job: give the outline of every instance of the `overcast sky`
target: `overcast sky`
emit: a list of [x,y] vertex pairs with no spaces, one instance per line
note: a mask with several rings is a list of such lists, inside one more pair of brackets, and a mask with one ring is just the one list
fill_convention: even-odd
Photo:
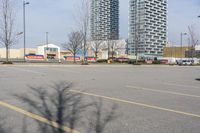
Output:
[[[76,26],[74,18],[76,10],[80,0],[29,0],[30,5],[26,5],[27,31],[27,47],[35,47],[36,45],[41,44],[45,42],[45,32],[49,32],[49,42],[57,44],[61,44],[67,40],[67,34]],[[188,25],[194,25],[196,32],[200,32],[200,19],[197,18],[198,15],[200,15],[200,0],[168,0],[168,41],[172,43],[179,44],[180,42],[180,32],[188,32]],[[120,0],[120,34],[121,38],[127,38],[128,34],[128,0]],[[17,10],[17,16],[16,14],[17,22],[17,27],[18,31],[23,31],[22,18],[22,0],[16,0]],[[17,47],[22,47],[22,38],[16,46]],[[186,38],[184,43],[187,43]]]

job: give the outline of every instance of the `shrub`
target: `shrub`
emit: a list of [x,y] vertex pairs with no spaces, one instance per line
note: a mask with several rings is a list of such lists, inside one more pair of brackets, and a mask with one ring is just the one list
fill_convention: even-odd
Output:
[[134,59],[130,59],[128,62],[128,64],[132,64],[137,65],[145,64],[145,60],[138,60],[136,64],[136,60]]
[[134,63],[136,64],[132,64],[135,65],[143,65],[140,63]]
[[128,64],[135,64],[136,62],[136,60],[134,59],[130,59],[128,62]]
[[147,63],[146,62],[145,60],[138,60],[138,63],[143,64]]
[[151,63],[154,64],[160,64],[162,63],[158,60],[155,60]]
[[117,58],[115,57],[109,57],[109,60],[116,61],[117,61]]
[[130,59],[128,58],[117,58],[115,62],[122,63],[128,63]]
[[81,63],[81,65],[89,65],[88,62],[83,63],[85,62]]
[[108,60],[106,59],[101,59],[97,60],[97,63],[107,63]]
[[6,61],[1,64],[13,64],[13,62],[9,61],[8,62]]

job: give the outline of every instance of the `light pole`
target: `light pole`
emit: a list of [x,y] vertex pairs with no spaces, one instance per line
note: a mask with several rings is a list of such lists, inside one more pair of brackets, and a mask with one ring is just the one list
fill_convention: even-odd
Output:
[[48,49],[48,42],[49,44],[48,37],[49,32],[46,32],[46,44]]
[[183,53],[183,45],[182,47],[183,43],[183,36],[188,34],[186,33],[182,33],[181,31],[181,62],[182,64],[182,60],[183,56],[182,57]]
[[46,32],[46,46],[47,44],[46,52],[46,56],[48,61],[48,53],[49,49],[48,44],[49,43],[48,40],[48,36],[49,32]]
[[25,19],[26,21],[25,17],[26,13],[25,15],[25,6],[31,3],[27,2],[24,0],[23,3],[23,22],[24,36],[24,62],[27,60],[25,59],[26,53],[26,26]]

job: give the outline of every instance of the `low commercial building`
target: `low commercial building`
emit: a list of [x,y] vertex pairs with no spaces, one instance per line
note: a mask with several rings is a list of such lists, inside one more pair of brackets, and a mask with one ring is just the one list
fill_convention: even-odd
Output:
[[69,56],[73,56],[70,51],[62,50],[60,53],[61,60],[62,59],[64,59]]
[[[71,52],[66,50],[60,50],[62,49],[58,46],[54,44],[45,44],[43,45],[38,45],[37,48],[26,48],[26,59],[28,60],[41,59],[39,60],[50,59],[66,59],[66,57],[71,57],[73,56]],[[101,46],[99,47],[98,58],[99,59],[106,59],[109,57],[107,56],[112,57],[112,54],[113,52],[113,56],[118,58],[121,57],[127,57],[127,44],[125,40],[111,40],[107,41],[103,41],[101,42]],[[23,59],[24,57],[24,49],[22,48],[18,49],[9,49],[9,58],[16,59]],[[88,59],[89,60],[94,58],[95,56],[95,42],[89,42],[88,44],[86,56]],[[0,48],[0,59],[5,59],[6,57],[6,49],[4,48]],[[82,60],[83,54],[82,50],[80,49],[76,55],[78,60]],[[109,51],[110,51],[108,56],[108,45],[109,47]]]
[[198,46],[194,46],[196,47],[187,51],[186,52],[186,57],[191,58],[200,58],[200,45],[196,45]]
[[186,51],[186,57],[189,58],[195,58],[193,57],[197,58],[200,58],[200,50],[188,50],[190,51]]
[[[48,44],[43,45],[36,46],[38,47],[36,48],[27,48],[25,49],[26,55],[27,56],[33,55],[31,56],[38,55],[43,56],[43,58],[56,59],[60,59],[61,57],[60,55],[61,51],[59,46],[52,44]],[[8,52],[9,58],[16,59],[20,59],[24,58],[24,48],[19,48],[21,49],[9,49],[9,54]],[[6,58],[6,49],[4,48],[0,48],[0,58]]]
[[200,58],[200,45],[198,45],[194,47],[190,46],[182,46],[184,47],[178,46],[169,46],[164,48],[164,57],[168,57],[181,58],[194,58],[192,57]]
[[181,58],[185,58],[186,56],[186,51],[190,50],[192,47],[188,46],[182,46],[184,47],[176,46],[167,46],[169,47],[164,47],[164,53],[163,57],[168,57]]
[[38,55],[42,55],[45,57],[43,58],[52,59],[60,59],[61,55],[60,57],[60,51],[61,51],[59,46],[52,44],[47,44],[43,45],[39,45],[37,48],[37,53]]
[[[9,53],[8,54],[9,58],[15,58],[19,59],[24,57],[24,49],[22,48],[18,49],[9,49]],[[29,54],[36,54],[37,53],[37,49],[33,48],[26,48],[26,53]],[[4,48],[0,48],[0,58],[6,58],[6,49]]]

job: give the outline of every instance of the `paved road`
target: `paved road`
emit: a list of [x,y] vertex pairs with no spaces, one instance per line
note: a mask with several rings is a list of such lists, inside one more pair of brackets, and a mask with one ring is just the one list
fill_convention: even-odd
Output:
[[[16,99],[15,94],[22,95],[30,93],[30,87],[51,86],[62,81],[74,83],[71,92],[75,93],[82,94],[84,103],[89,103],[93,101],[97,101],[101,97],[103,106],[103,111],[109,111],[113,105],[117,105],[115,112],[116,118],[107,125],[105,132],[108,133],[199,133],[200,129],[200,80],[200,67],[159,66],[125,66],[118,65],[104,66],[100,65],[82,66],[69,66],[55,65],[51,66],[41,65],[30,66],[20,65],[14,66],[0,66],[0,112],[4,118],[6,115],[8,121],[5,125],[11,125],[15,132],[20,132],[23,122],[28,123],[28,133],[36,132],[37,125],[33,124],[36,117],[31,118],[33,115],[27,113],[33,112],[23,103]],[[84,113],[84,123],[92,115],[90,109],[87,109]],[[80,124],[75,128],[82,133],[86,133],[86,126],[82,126],[85,124]],[[49,87],[45,87],[48,91],[52,91]],[[5,104],[12,106],[10,107],[6,106]]]

